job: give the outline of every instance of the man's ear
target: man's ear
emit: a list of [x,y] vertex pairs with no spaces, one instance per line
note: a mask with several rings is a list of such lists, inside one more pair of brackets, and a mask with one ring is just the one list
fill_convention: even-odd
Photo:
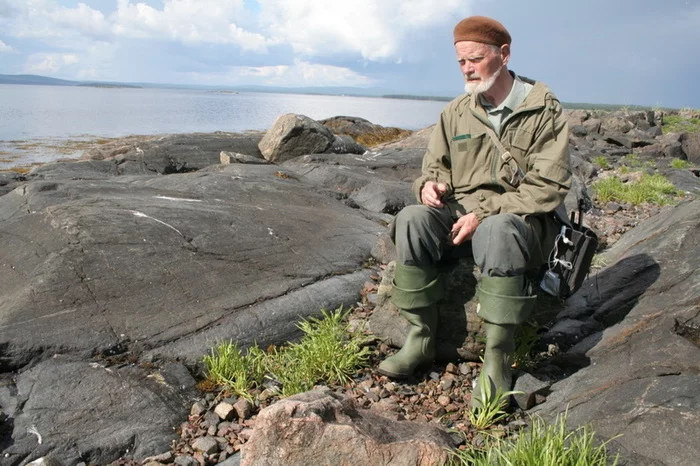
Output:
[[510,46],[507,44],[503,44],[500,49],[500,52],[502,60],[504,65],[507,65],[508,62],[510,57]]

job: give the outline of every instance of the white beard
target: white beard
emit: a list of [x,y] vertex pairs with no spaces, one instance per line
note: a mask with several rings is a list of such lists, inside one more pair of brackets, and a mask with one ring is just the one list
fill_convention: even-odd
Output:
[[491,88],[502,71],[503,67],[500,67],[496,72],[491,75],[486,81],[482,80],[477,83],[466,82],[464,88],[466,93],[471,94],[478,94],[486,92]]

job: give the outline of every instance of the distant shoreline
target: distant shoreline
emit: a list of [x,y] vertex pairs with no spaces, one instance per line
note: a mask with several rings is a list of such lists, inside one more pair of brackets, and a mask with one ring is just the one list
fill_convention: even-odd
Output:
[[[308,95],[322,95],[415,100],[448,102],[458,96],[438,96],[391,93],[375,89],[371,90],[360,88],[338,87],[310,87],[300,88],[257,86],[218,86],[186,85],[147,83],[134,83],[79,81],[66,80],[36,75],[10,75],[0,74],[0,84],[50,85],[61,86],[79,86],[86,87],[140,89],[149,88],[168,89],[201,90],[224,94],[236,94],[248,92],[274,93]],[[676,108],[657,108],[649,106],[639,105],[605,104],[562,102],[562,106],[566,109],[598,110],[611,111],[624,109],[631,110],[662,110],[667,111],[680,110]]]

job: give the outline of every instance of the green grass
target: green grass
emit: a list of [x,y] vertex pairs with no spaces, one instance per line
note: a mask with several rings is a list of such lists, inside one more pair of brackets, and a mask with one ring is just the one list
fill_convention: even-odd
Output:
[[467,465],[480,466],[601,466],[616,465],[619,460],[618,455],[612,456],[607,452],[607,442],[597,443],[593,432],[586,425],[569,432],[566,428],[566,413],[556,418],[554,425],[549,425],[540,418],[532,416],[530,429],[518,431],[517,435],[502,439],[495,436],[488,436],[483,448],[479,448],[450,451],[451,459],[448,465],[453,466]]
[[680,115],[673,114],[664,116],[662,127],[663,133],[682,132],[695,132],[700,131],[700,118],[687,118]]
[[598,202],[604,203],[613,201],[638,205],[643,203],[647,203],[660,205],[671,204],[675,202],[677,197],[682,195],[669,180],[662,175],[658,174],[650,175],[644,173],[638,182],[623,183],[618,177],[610,177],[599,181],[592,184],[592,190],[595,192]]
[[679,158],[675,158],[671,160],[670,165],[673,168],[678,169],[682,169],[689,168],[692,164],[686,160],[678,159]]
[[511,395],[521,393],[516,391],[508,391],[504,392],[499,388],[494,394],[490,379],[485,376],[483,377],[479,376],[478,381],[480,392],[480,396],[474,398],[479,402],[480,406],[472,408],[468,411],[468,415],[470,422],[475,429],[482,430],[487,429],[508,416],[506,409],[508,405]]
[[610,169],[610,165],[606,157],[602,155],[597,156],[593,158],[593,163],[599,167],[604,170]]
[[254,398],[253,390],[262,386],[265,379],[271,380],[281,396],[285,397],[312,389],[317,383],[342,384],[350,381],[352,375],[368,363],[369,349],[366,345],[368,338],[359,334],[351,334],[344,320],[347,314],[343,312],[342,307],[334,311],[322,311],[322,318],[312,318],[303,321],[297,326],[303,331],[303,337],[299,342],[271,349],[267,353],[254,344],[244,356],[234,342],[223,342],[213,349],[210,355],[203,358],[207,379],[240,396],[250,399]]

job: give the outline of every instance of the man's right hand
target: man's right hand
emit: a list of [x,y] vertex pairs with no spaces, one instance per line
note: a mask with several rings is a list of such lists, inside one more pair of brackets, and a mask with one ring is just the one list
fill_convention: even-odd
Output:
[[423,186],[421,190],[421,200],[424,205],[437,208],[443,207],[442,197],[447,191],[447,185],[444,183],[438,183],[431,181],[427,181]]

